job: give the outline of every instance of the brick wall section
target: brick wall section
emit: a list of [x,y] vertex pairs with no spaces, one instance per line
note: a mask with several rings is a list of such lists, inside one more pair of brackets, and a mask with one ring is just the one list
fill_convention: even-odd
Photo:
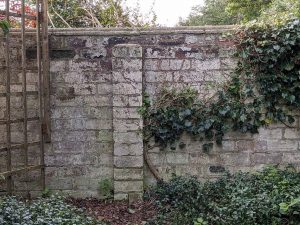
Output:
[[128,199],[133,201],[142,197],[143,191],[143,139],[141,134],[142,124],[142,119],[138,112],[138,107],[142,105],[142,57],[142,48],[140,45],[128,44],[120,44],[122,45],[117,45],[112,49],[113,55],[112,63],[113,69],[113,102],[114,156],[114,196],[116,200]]
[[45,159],[47,166],[47,185],[51,190],[60,191],[80,197],[90,196],[101,197],[106,194],[99,191],[99,182],[105,179],[113,180],[113,143],[112,120],[113,111],[112,106],[112,73],[111,60],[108,59],[108,51],[105,47],[106,38],[96,37],[69,36],[65,37],[55,37],[50,37],[51,60],[50,65],[51,91],[51,117],[52,143],[47,145],[46,157]]
[[[128,198],[133,199],[140,196],[143,187],[142,176],[145,186],[156,182],[142,160],[143,146],[139,131],[142,121],[136,110],[142,103],[142,92],[147,92],[153,100],[162,86],[180,87],[191,86],[198,90],[201,98],[209,98],[215,91],[217,86],[228,79],[236,61],[233,57],[235,50],[232,42],[221,35],[233,27],[198,27],[196,28],[166,28],[147,30],[113,29],[98,30],[92,29],[71,29],[54,30],[50,31],[50,57],[52,142],[46,146],[47,186],[52,190],[70,193],[75,196],[84,197],[92,196],[99,197],[104,196],[99,191],[99,182],[107,178],[114,184],[116,199]],[[239,170],[248,171],[258,169],[267,164],[275,164],[286,165],[291,163],[300,169],[300,151],[299,114],[297,120],[290,129],[280,123],[261,130],[259,135],[232,133],[226,135],[222,148],[215,147],[209,154],[202,153],[202,143],[185,135],[182,139],[186,146],[175,150],[167,149],[161,152],[159,148],[150,149],[149,156],[162,177],[169,178],[173,172],[180,175],[187,174],[197,175],[200,179],[212,179],[221,175],[225,169],[234,172]],[[21,84],[19,72],[20,60],[20,42],[17,35],[12,41],[12,62],[14,63],[13,88],[19,88]],[[34,66],[35,42],[28,39],[28,77],[31,81],[29,90],[36,88],[36,70]],[[15,99],[13,105],[13,113],[21,115],[20,106],[21,99]],[[5,110],[5,100],[0,97],[0,119],[3,118]],[[31,99],[29,110],[35,116],[37,99]],[[0,91],[4,93],[4,71],[0,69]],[[14,127],[13,137],[17,142],[20,137],[20,127]],[[0,145],[5,143],[5,133],[0,125]],[[33,124],[29,129],[34,139],[36,129]],[[0,67],[5,61],[0,53]],[[3,160],[0,156],[0,168],[4,168]],[[32,160],[36,160],[34,150],[32,150]],[[1,43],[0,52],[4,51]],[[15,185],[22,187],[22,182]],[[17,155],[19,160],[23,159]]]

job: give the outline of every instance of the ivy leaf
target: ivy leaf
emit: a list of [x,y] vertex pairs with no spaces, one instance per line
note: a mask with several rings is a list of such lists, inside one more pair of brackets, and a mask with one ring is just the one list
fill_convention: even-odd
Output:
[[289,95],[287,99],[290,103],[294,103],[296,98],[294,95]]
[[204,124],[204,128],[207,130],[210,129],[214,121],[211,119],[207,120],[206,120]]
[[243,122],[245,122],[247,118],[248,117],[244,114],[243,114],[240,116],[240,120]]
[[224,116],[228,113],[227,112],[231,111],[230,110],[230,108],[231,107],[227,106],[226,107],[220,110],[219,111],[220,114]]
[[288,71],[292,71],[294,69],[295,65],[294,63],[290,62],[286,64],[285,63],[284,69]]
[[279,51],[281,47],[279,45],[275,45],[274,44],[273,49]]
[[185,127],[190,128],[188,127],[192,127],[192,122],[187,120],[185,122]]
[[190,109],[186,109],[180,112],[180,116],[186,117],[191,115],[192,113]]

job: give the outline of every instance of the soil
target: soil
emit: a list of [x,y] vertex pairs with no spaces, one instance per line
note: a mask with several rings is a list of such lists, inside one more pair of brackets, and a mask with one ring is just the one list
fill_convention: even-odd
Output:
[[81,199],[69,198],[68,202],[76,206],[76,207],[84,209],[87,213],[95,217],[100,221],[106,222],[110,225],[140,225],[144,224],[149,220],[155,217],[157,211],[153,201],[140,201],[136,202],[129,206],[127,202],[119,202],[109,201],[94,199]]

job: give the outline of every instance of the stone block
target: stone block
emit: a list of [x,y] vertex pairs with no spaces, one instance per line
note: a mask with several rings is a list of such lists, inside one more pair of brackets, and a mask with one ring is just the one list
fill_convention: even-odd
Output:
[[163,59],[162,61],[161,59],[160,68],[160,69],[164,71],[165,70],[171,70],[170,60],[168,59]]
[[63,72],[68,70],[68,65],[66,61],[50,61],[50,72]]
[[172,48],[168,47],[167,48],[163,47],[158,47],[154,46],[156,47],[150,47],[146,48],[145,53],[145,58],[148,59],[160,59],[175,58],[176,54],[175,55],[176,48]]
[[143,141],[142,135],[141,132],[114,132],[113,137],[115,143],[122,143],[127,144],[138,143],[142,143]]
[[106,154],[100,154],[98,157],[98,165],[110,167],[112,171],[112,167],[114,162],[113,155],[113,153],[108,153]]
[[282,163],[286,165],[289,164],[293,164],[299,166],[300,162],[300,156],[299,152],[294,152],[296,153],[283,153],[282,162]]
[[142,58],[142,48],[140,45],[134,44],[119,44],[113,47],[112,53],[113,57],[120,58]]
[[133,83],[118,83],[113,85],[113,91],[114,95],[133,95],[142,94],[142,83],[135,83],[131,82]]
[[147,71],[158,71],[160,67],[159,66],[160,62],[159,64],[159,60],[150,59],[146,59],[143,61],[144,65],[144,69]]
[[143,181],[114,181],[114,191],[117,193],[121,192],[121,193],[138,192],[143,192]]
[[194,153],[190,153],[190,162],[191,164],[202,165],[212,164],[216,164],[220,163],[221,159],[220,158],[220,154],[208,154],[201,152],[192,152]]
[[114,119],[113,123],[113,127],[115,131],[120,132],[138,131],[139,130],[142,128],[142,121],[138,119]]
[[258,134],[254,135],[254,139],[255,138],[263,140],[275,139],[274,140],[282,139],[283,135],[283,129],[279,128],[273,129],[260,128]]
[[104,130],[102,127],[102,130],[98,131],[97,134],[97,141],[104,142],[113,142],[113,132],[110,130]]
[[221,68],[224,69],[235,69],[237,65],[237,60],[233,58],[225,58],[221,59]]
[[128,200],[128,194],[122,193],[115,193],[114,196],[114,200],[117,201],[121,201]]
[[113,113],[114,118],[121,119],[142,119],[142,117],[138,112],[138,108],[130,108],[118,107],[114,107],[113,110],[114,115]]
[[204,60],[206,61],[201,60],[197,60],[193,61],[193,63],[192,68],[196,70],[197,71],[215,70],[222,68],[221,67],[220,59],[213,59],[209,60]]
[[139,168],[143,167],[143,156],[115,156],[114,159],[114,164],[116,168]]
[[78,59],[74,59],[69,61],[69,65],[68,70],[71,72],[86,73],[84,72],[91,71],[97,71],[99,68],[99,64],[97,62],[89,60]]
[[72,190],[73,186],[73,178],[50,178],[46,179],[46,185],[49,189],[56,190]]
[[284,138],[287,139],[300,139],[300,131],[299,129],[295,129],[287,128],[284,130]]
[[263,152],[267,151],[268,147],[268,144],[266,140],[255,140],[254,143],[254,151],[257,152]]
[[250,154],[251,153],[246,153],[242,152],[240,153],[232,153],[220,154],[220,157],[223,163],[221,164],[226,166],[228,165],[231,166],[249,166],[251,165]]
[[97,47],[99,48],[94,48],[82,49],[80,52],[80,57],[86,59],[92,59],[90,60],[97,59],[101,59],[106,57],[107,55],[107,49],[106,49],[103,47]]
[[129,205],[133,204],[134,203],[143,199],[143,194],[142,192],[139,192],[135,193],[129,193]]
[[[89,130],[107,130],[112,129],[112,120],[106,119],[88,119],[86,122],[86,129]],[[99,116],[100,118],[102,117],[100,116]]]
[[142,82],[142,72],[140,71],[113,71],[112,75],[113,77],[114,82],[121,83],[141,82]]
[[296,140],[267,140],[268,147],[267,150],[269,152],[279,152],[298,151],[298,141]]
[[255,153],[251,155],[251,162],[254,164],[252,165],[262,164],[266,164],[264,165],[271,164],[280,164],[282,160],[282,153],[270,153],[272,154],[264,153]]
[[188,153],[181,153],[177,152],[171,153],[172,152],[168,153],[167,152],[166,159],[167,157],[167,162],[170,164],[188,164],[189,162],[189,157]]
[[254,145],[255,145],[253,140],[238,140],[236,143],[236,147],[238,151],[253,151],[254,149]]
[[114,179],[117,180],[143,180],[143,169],[115,169],[114,172]]
[[194,35],[186,35],[185,39],[185,43],[188,44],[194,44],[198,42],[198,36]]
[[97,93],[100,94],[106,95],[108,94],[112,94],[113,88],[114,87],[110,84],[106,83],[101,83],[103,84],[98,84],[97,87]]
[[167,163],[166,158],[166,154],[161,152],[159,153],[148,153],[148,156],[151,162],[154,166],[161,166],[166,163]]
[[136,156],[142,156],[143,154],[143,143],[141,142],[139,143],[135,143],[131,144],[127,143],[123,144],[124,143],[115,143],[114,146],[114,155],[117,156],[129,156],[127,155]]
[[153,83],[162,82],[169,82],[173,81],[173,72],[158,72],[150,71],[146,71],[145,75],[146,81],[147,82],[155,82]]
[[113,70],[130,71],[138,71],[142,70],[142,60],[138,59],[119,58],[113,58],[112,60],[112,64]]

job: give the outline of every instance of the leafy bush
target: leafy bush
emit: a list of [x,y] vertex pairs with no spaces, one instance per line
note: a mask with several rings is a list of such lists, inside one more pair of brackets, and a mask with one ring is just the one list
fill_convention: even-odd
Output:
[[57,195],[53,195],[49,198],[40,198],[30,203],[28,202],[21,201],[14,197],[7,197],[0,199],[0,225],[95,225],[101,225],[91,218],[84,215],[82,211],[71,206],[65,203],[64,198]]
[[198,225],[202,224],[215,225],[269,225],[300,224],[300,173],[295,172],[294,168],[288,168],[281,170],[275,167],[269,167],[260,172],[254,173],[238,173],[235,175],[226,174],[223,178],[213,182],[200,183],[195,177],[175,177],[168,183],[161,182],[147,194],[151,197],[157,198],[157,204],[161,212],[154,221],[148,223],[152,225],[156,224],[159,225],[165,224],[176,225]]

